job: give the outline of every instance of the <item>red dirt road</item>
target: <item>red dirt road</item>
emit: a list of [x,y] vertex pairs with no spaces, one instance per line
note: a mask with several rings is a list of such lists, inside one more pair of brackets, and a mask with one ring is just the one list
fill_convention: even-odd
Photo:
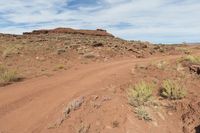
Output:
[[41,77],[27,80],[7,86],[0,88],[0,133],[19,133],[40,132],[47,127],[52,116],[54,114],[62,109],[61,107],[75,97],[84,95],[90,92],[107,86],[111,84],[118,85],[125,82],[129,79],[129,75],[135,64],[149,62],[154,60],[165,59],[170,59],[177,58],[177,56],[157,57],[143,59],[127,59],[115,61],[108,63],[102,63],[86,65],[80,67],[76,69],[72,69],[62,73],[59,73],[51,77]]

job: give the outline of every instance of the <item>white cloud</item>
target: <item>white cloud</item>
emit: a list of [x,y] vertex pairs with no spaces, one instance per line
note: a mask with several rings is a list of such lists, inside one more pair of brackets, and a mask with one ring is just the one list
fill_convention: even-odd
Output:
[[[200,41],[200,39],[198,40],[200,32],[200,25],[199,27],[200,19],[199,15],[200,13],[200,1],[196,0],[151,0],[101,0],[98,4],[94,5],[80,6],[76,9],[71,9],[67,6],[70,1],[76,1],[74,0],[35,0],[31,1],[19,0],[0,0],[0,20],[10,23],[6,26],[1,26],[0,22],[0,32],[17,33],[21,33],[24,31],[29,31],[33,29],[46,28],[52,28],[64,26],[68,27],[79,28],[88,28],[92,29],[97,28],[105,28],[112,32],[116,35],[124,38],[131,39],[143,39],[152,41],[157,42],[180,42],[181,40],[188,41]],[[127,23],[131,25],[124,28],[113,26],[121,23]],[[28,26],[23,27],[23,24],[28,24]]]

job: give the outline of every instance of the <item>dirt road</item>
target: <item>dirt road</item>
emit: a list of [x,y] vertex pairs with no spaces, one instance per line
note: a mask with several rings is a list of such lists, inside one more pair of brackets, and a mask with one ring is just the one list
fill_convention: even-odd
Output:
[[[18,133],[41,132],[42,129],[46,128],[48,124],[48,120],[53,116],[51,115],[61,110],[62,106],[68,102],[75,97],[87,94],[88,92],[102,88],[107,86],[111,84],[120,84],[126,82],[129,78],[130,73],[131,69],[133,69],[135,64],[142,63],[146,63],[155,60],[159,60],[164,57],[152,57],[154,58],[140,59],[125,59],[111,62],[86,65],[80,67],[74,68],[62,73],[59,73],[51,77],[41,77],[33,79],[27,80],[4,87],[0,88],[0,132],[11,133]],[[170,59],[177,58],[177,56],[168,56],[163,59]]]

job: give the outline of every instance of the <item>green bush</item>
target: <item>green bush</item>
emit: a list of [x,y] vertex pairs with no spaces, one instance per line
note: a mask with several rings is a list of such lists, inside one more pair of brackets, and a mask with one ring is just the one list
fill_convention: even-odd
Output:
[[173,80],[165,80],[162,85],[161,96],[165,97],[166,98],[173,99],[171,100],[181,99],[185,97],[186,95],[186,91],[183,86],[177,83],[172,81]]
[[128,91],[128,97],[129,103],[133,106],[137,106],[135,107],[142,105],[146,104],[145,103],[150,101],[152,97],[153,88],[152,85],[150,85],[144,82],[142,82],[137,84],[133,87],[130,87]]
[[17,72],[13,70],[9,70],[6,68],[2,66],[0,66],[0,85],[4,85],[9,83],[12,82],[19,80],[19,77],[17,76]]

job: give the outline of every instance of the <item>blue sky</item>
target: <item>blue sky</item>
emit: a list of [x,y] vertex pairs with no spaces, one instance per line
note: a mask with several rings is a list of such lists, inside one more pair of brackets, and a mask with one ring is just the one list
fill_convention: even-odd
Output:
[[26,31],[31,31],[35,29],[47,29],[59,27],[70,27],[80,29],[91,29],[102,28],[107,30],[116,36],[130,40],[144,40],[156,43],[178,43],[186,41],[187,42],[200,42],[200,0],[31,0],[33,1],[25,0],[0,0],[0,32],[5,33],[11,33],[20,34]]

